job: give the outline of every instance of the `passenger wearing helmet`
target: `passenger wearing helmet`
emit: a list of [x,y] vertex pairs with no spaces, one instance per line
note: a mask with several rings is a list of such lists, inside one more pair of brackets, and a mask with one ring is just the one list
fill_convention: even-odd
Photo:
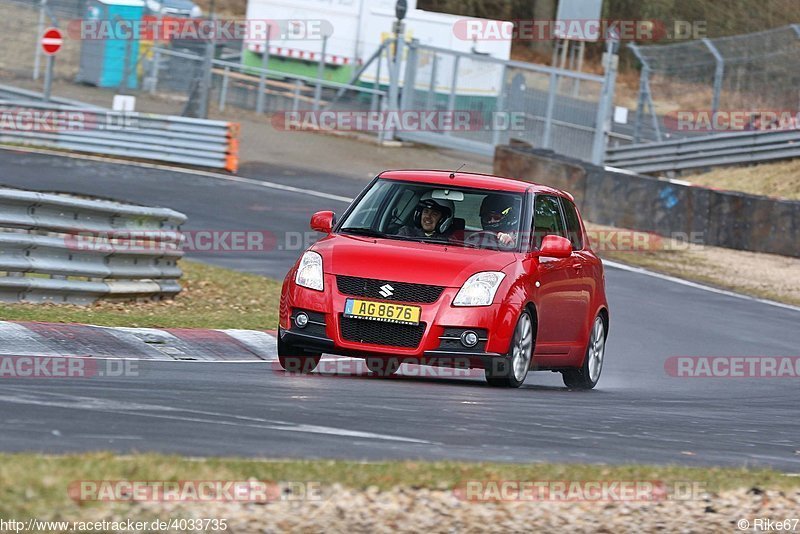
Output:
[[513,199],[507,195],[497,194],[490,194],[485,197],[481,204],[480,215],[482,227],[486,231],[494,232],[500,244],[504,246],[513,246],[516,241],[516,232],[519,220],[519,214]]
[[426,192],[420,199],[418,204],[413,214],[413,225],[403,226],[396,235],[408,237],[444,237],[453,221],[455,206],[452,200],[442,199],[434,199],[431,192]]

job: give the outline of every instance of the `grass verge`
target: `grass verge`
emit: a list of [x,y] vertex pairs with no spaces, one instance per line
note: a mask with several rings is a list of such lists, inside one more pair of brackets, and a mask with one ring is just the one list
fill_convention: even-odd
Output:
[[736,191],[759,195],[763,195],[794,200],[800,200],[800,159],[755,165],[736,167],[728,167],[716,168],[708,172],[683,176],[680,178],[692,183],[717,189]]
[[182,280],[183,291],[173,300],[138,302],[98,302],[89,306],[82,306],[59,304],[0,304],[0,317],[4,320],[84,323],[105,326],[172,328],[230,328],[264,330],[276,328],[278,321],[278,305],[281,287],[280,282],[263,277],[199,263],[182,260],[180,265],[184,272]]
[[[385,490],[401,487],[416,489],[447,490],[463,486],[469,481],[496,481],[507,480],[530,481],[556,480],[565,481],[660,481],[666,483],[695,482],[712,492],[741,488],[785,490],[800,488],[800,479],[775,471],[738,468],[706,468],[636,465],[620,466],[566,464],[525,464],[438,462],[364,462],[321,460],[268,460],[229,458],[192,459],[183,457],[152,454],[119,456],[109,453],[92,453],[58,456],[44,456],[28,453],[0,455],[0,517],[25,517],[78,519],[93,507],[108,510],[109,503],[77,503],[67,494],[71,482],[84,480],[101,481],[190,481],[257,480],[277,482],[313,482],[325,486],[339,485],[356,490],[372,489]],[[115,511],[123,513],[130,504],[115,503]]]

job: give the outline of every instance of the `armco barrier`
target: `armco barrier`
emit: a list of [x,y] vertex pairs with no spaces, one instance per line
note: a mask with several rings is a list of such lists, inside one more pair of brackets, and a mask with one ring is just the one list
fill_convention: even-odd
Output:
[[800,130],[795,129],[777,130],[720,133],[660,142],[620,146],[608,148],[605,161],[607,165],[628,169],[633,171],[651,173],[656,172],[679,171],[695,168],[751,163],[800,157]]
[[609,167],[600,167],[545,151],[519,145],[497,146],[494,161],[494,173],[548,185],[571,192],[584,217],[594,223],[651,232],[663,235],[701,236],[706,245],[800,257],[800,202],[698,187],[676,180],[663,180]]
[[235,173],[238,167],[238,123],[131,112],[119,112],[31,102],[0,101],[0,143],[29,145],[70,150],[79,152],[118,156],[222,169]]
[[175,295],[181,289],[178,281],[182,273],[176,262],[182,255],[179,225],[186,220],[185,215],[169,209],[144,207],[103,200],[6,188],[0,188],[0,271],[6,276],[0,276],[0,301],[91,303],[101,297],[122,299],[143,297],[156,298]]

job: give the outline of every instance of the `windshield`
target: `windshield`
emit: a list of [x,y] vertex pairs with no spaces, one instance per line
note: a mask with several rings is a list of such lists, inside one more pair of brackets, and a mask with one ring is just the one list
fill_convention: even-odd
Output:
[[522,194],[477,189],[453,187],[378,179],[346,216],[338,229],[340,233],[401,240],[426,242],[496,250],[515,250],[519,243],[523,198]]

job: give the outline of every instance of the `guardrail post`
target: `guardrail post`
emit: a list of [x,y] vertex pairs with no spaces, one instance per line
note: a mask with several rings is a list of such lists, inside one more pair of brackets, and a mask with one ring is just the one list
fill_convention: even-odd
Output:
[[266,87],[266,82],[270,53],[269,55],[270,35],[270,26],[268,23],[266,31],[266,36],[263,53],[262,54],[262,64],[259,76],[258,92],[256,100],[256,112],[259,114],[263,113],[264,109],[264,102]]
[[602,165],[604,161],[607,141],[607,135],[611,129],[610,119],[613,103],[618,62],[618,56],[616,53],[620,42],[615,38],[609,35],[604,64],[605,72],[605,77],[602,88],[601,97],[598,103],[598,107],[595,125],[595,133],[592,154],[592,163],[596,165]]
[[320,104],[322,85],[322,81],[324,77],[325,62],[325,58],[327,51],[327,44],[328,36],[323,34],[322,43],[322,49],[320,59],[318,64],[317,81],[314,94],[313,110],[318,111]]
[[716,113],[719,109],[722,85],[724,73],[724,59],[716,47],[711,40],[707,38],[701,39],[714,57],[716,65],[715,68],[714,82],[712,102],[712,113]]
[[218,106],[220,111],[224,111],[226,103],[229,80],[230,67],[226,66],[224,70],[219,99],[219,104]]
[[556,70],[552,70],[550,77],[550,81],[548,91],[548,97],[546,107],[542,146],[544,149],[552,149],[552,121],[554,112],[554,108],[558,87],[558,75]]
[[[454,59],[453,68],[451,78],[451,84],[447,107],[447,112],[452,116],[455,109],[456,99],[456,91],[458,80],[458,74],[461,55],[456,55]],[[448,136],[453,134],[451,130],[445,130],[443,133]]]
[[[375,81],[373,84],[373,90],[377,91],[380,90],[381,67],[382,67],[383,60],[382,59],[383,55],[382,53],[377,56],[376,63],[376,74]],[[380,110],[380,101],[377,92],[373,92],[371,98],[370,111]],[[383,44],[379,50],[382,50]]]

